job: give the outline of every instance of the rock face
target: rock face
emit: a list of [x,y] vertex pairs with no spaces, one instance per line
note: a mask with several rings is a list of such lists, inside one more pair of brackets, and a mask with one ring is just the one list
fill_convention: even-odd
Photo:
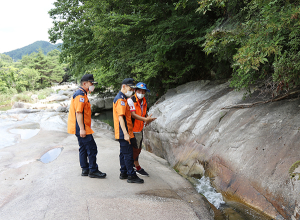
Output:
[[113,108],[113,103],[114,97],[95,97],[90,98],[91,107],[93,112],[96,112],[104,110],[108,110]]
[[299,217],[300,191],[300,183],[298,169],[300,165],[300,119],[299,115],[300,105],[300,99],[278,101],[246,108],[234,108],[222,110],[223,107],[251,101],[249,100],[243,101],[243,92],[237,92],[232,90],[227,83],[223,84],[207,81],[199,81],[189,83],[168,91],[148,112],[158,119],[145,128],[144,134],[145,138],[144,142],[148,150],[168,160],[180,173],[191,176],[203,175],[204,170],[210,177],[215,188],[228,198],[232,198],[251,206],[276,219],[287,219]]
[[[12,106],[12,109],[22,108],[29,109],[36,109],[49,111],[64,112],[68,112],[72,96],[77,89],[78,89],[78,85],[74,84],[67,85],[60,85],[52,87],[55,92],[49,96],[45,99],[39,100],[37,95],[32,95],[31,98],[35,103],[31,103],[17,102]],[[114,94],[110,92],[106,94],[96,95],[89,95],[89,99],[91,104],[92,112],[98,112],[104,110],[109,110],[113,108],[113,104]]]

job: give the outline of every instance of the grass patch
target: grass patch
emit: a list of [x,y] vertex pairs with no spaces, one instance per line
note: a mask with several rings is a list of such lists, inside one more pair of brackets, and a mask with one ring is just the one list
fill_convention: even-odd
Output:
[[54,92],[54,90],[50,88],[46,88],[35,92],[36,95],[37,93],[38,97],[39,100],[44,99],[49,96],[50,96],[50,94]]
[[5,111],[11,109],[15,102],[21,102],[32,103],[33,101],[31,97],[34,94],[38,96],[38,99],[44,99],[49,96],[50,96],[50,94],[54,92],[54,90],[50,88],[46,88],[41,90],[35,91],[26,91],[19,93],[14,89],[10,89],[10,91],[9,92],[4,94],[0,94],[0,111]]

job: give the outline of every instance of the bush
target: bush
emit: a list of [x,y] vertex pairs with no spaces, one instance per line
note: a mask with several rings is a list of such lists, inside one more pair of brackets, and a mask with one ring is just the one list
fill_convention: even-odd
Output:
[[31,100],[31,99],[30,95],[22,93],[18,94],[16,94],[13,98],[13,100],[16,102],[20,102],[18,101],[23,102],[30,102]]

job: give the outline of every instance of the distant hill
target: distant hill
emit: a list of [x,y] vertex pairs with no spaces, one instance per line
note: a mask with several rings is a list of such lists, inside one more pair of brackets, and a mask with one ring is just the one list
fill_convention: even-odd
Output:
[[28,55],[34,52],[38,52],[38,51],[40,47],[43,51],[45,55],[46,54],[50,51],[57,49],[60,51],[61,50],[57,47],[62,44],[61,43],[57,44],[52,44],[46,41],[37,41],[27,46],[11,51],[3,53],[4,54],[9,55],[14,61],[19,60],[21,59],[23,55]]

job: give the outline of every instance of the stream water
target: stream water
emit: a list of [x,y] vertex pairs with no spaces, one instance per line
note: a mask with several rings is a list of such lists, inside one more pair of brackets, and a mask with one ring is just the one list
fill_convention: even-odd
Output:
[[209,177],[204,176],[200,179],[193,178],[193,183],[198,193],[202,194],[215,208],[214,210],[215,216],[215,220],[270,220],[270,218],[261,214],[247,206],[237,202],[223,198],[222,194],[217,192],[211,185]]
[[114,127],[113,116],[113,111],[111,110],[106,110],[108,111],[103,111],[96,116],[94,115],[91,117],[94,119],[99,120],[108,124],[112,127]]

